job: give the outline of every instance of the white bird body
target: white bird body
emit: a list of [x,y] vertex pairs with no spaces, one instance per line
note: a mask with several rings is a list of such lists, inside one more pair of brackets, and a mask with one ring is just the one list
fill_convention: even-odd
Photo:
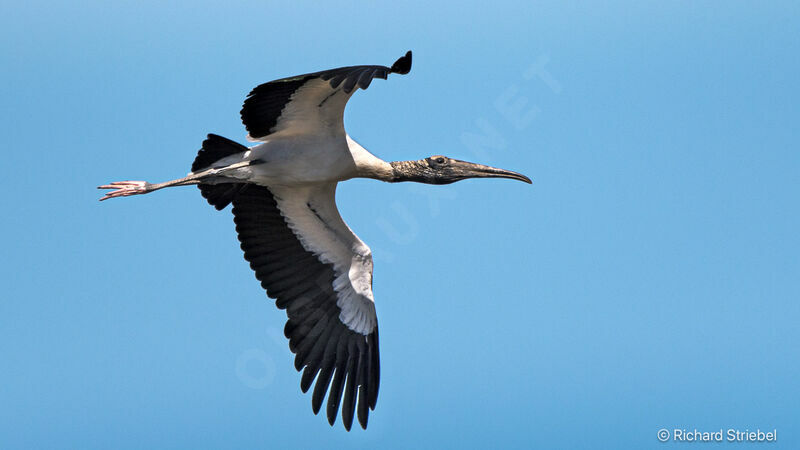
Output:
[[313,184],[321,184],[347,180],[356,177],[384,179],[391,176],[392,169],[390,164],[374,156],[345,133],[337,136],[315,134],[278,132],[269,138],[245,151],[220,159],[210,167],[223,168],[242,161],[260,161],[264,163],[233,170],[225,173],[226,177],[244,180],[266,186],[299,186]]
[[100,200],[146,193],[172,186],[197,185],[207,201],[220,210],[231,204],[236,229],[244,256],[269,296],[275,299],[278,307],[286,310],[288,319],[284,329],[298,371],[303,370],[300,387],[305,393],[313,384],[312,409],[317,414],[327,394],[327,419],[333,425],[341,402],[344,427],[349,430],[356,412],[360,425],[366,429],[368,410],[375,408],[380,378],[377,317],[372,289],[373,264],[371,251],[343,221],[334,202],[337,183],[357,176],[390,182],[411,181],[440,185],[474,177],[504,177],[531,183],[529,178],[517,173],[436,155],[422,160],[387,162],[377,158],[352,139],[344,130],[343,115],[347,101],[358,88],[366,89],[374,78],[387,78],[390,73],[407,74],[411,67],[411,51],[390,66],[352,66],[272,81],[252,89],[240,114],[249,133],[248,139],[259,143],[249,148],[219,136],[209,134],[197,156],[188,177],[156,184],[139,181],[114,182],[99,188],[115,189]]

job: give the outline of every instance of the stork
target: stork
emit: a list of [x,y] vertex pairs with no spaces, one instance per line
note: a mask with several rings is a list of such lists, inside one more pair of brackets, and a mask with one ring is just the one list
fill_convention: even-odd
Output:
[[532,183],[526,175],[438,155],[418,160],[386,162],[371,154],[344,131],[343,118],[346,103],[357,89],[367,89],[374,78],[386,79],[390,73],[408,74],[413,59],[410,51],[390,66],[351,66],[275,80],[255,87],[245,100],[240,114],[250,140],[259,143],[249,148],[220,136],[209,134],[185,178],[154,184],[142,181],[119,181],[98,187],[111,190],[101,200],[148,193],[171,186],[197,185],[204,198],[219,211],[230,204],[243,254],[268,296],[276,300],[277,307],[286,310],[288,318],[284,329],[297,371],[302,371],[301,388],[304,393],[314,384],[311,400],[314,414],[319,412],[327,393],[327,421],[333,426],[341,403],[342,423],[349,432],[355,413],[362,428],[367,429],[368,412],[376,406],[380,378],[378,328],[372,288],[373,263],[370,249],[342,220],[335,204],[336,183],[357,177],[392,182],[411,181],[432,184],[446,184],[470,178],[506,178]]

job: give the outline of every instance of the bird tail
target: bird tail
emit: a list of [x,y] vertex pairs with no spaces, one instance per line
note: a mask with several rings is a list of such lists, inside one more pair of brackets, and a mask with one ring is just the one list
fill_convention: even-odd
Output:
[[[206,140],[203,141],[202,147],[192,165],[191,172],[197,172],[209,168],[212,164],[225,157],[247,151],[247,147],[226,138],[213,134],[209,134]],[[203,197],[213,206],[218,210],[224,209],[238,195],[240,191],[246,187],[246,183],[228,182],[213,184],[200,183],[198,186]]]
[[206,140],[204,140],[196,158],[192,164],[191,171],[196,172],[208,168],[214,163],[223,158],[229,156],[239,153],[248,151],[248,148],[236,142],[214,134],[209,134]]

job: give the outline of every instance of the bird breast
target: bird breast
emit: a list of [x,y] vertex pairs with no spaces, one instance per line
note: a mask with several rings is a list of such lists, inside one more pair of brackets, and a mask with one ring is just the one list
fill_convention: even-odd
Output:
[[240,157],[245,160],[260,160],[264,163],[245,168],[250,173],[244,174],[249,181],[265,185],[298,185],[339,181],[351,178],[356,174],[356,165],[349,151],[344,135],[339,138],[328,136],[282,136],[278,132],[267,141],[251,148]]

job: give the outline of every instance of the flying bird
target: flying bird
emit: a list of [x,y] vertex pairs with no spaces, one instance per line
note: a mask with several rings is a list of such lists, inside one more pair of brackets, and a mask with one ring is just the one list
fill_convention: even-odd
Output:
[[340,406],[343,425],[349,432],[355,414],[360,425],[366,430],[369,410],[375,410],[380,380],[378,326],[372,288],[373,263],[370,248],[349,229],[336,208],[335,193],[338,182],[358,177],[391,182],[409,181],[432,184],[446,184],[470,178],[506,178],[532,183],[526,175],[438,155],[418,160],[387,162],[379,159],[353,140],[344,130],[343,117],[346,103],[357,89],[367,89],[374,78],[387,79],[389,74],[406,74],[411,70],[412,54],[410,50],[390,67],[374,65],[351,66],[275,80],[255,87],[245,100],[240,114],[250,140],[259,144],[249,147],[210,133],[198,153],[187,177],[161,183],[123,180],[98,187],[112,190],[99,200],[149,193],[169,186],[197,185],[203,197],[219,211],[230,204],[242,250],[261,285],[288,317],[284,330],[291,351],[296,354],[294,365],[301,372],[301,390],[306,393],[313,384],[312,411],[317,415],[327,394],[326,412],[329,423],[333,426]]

